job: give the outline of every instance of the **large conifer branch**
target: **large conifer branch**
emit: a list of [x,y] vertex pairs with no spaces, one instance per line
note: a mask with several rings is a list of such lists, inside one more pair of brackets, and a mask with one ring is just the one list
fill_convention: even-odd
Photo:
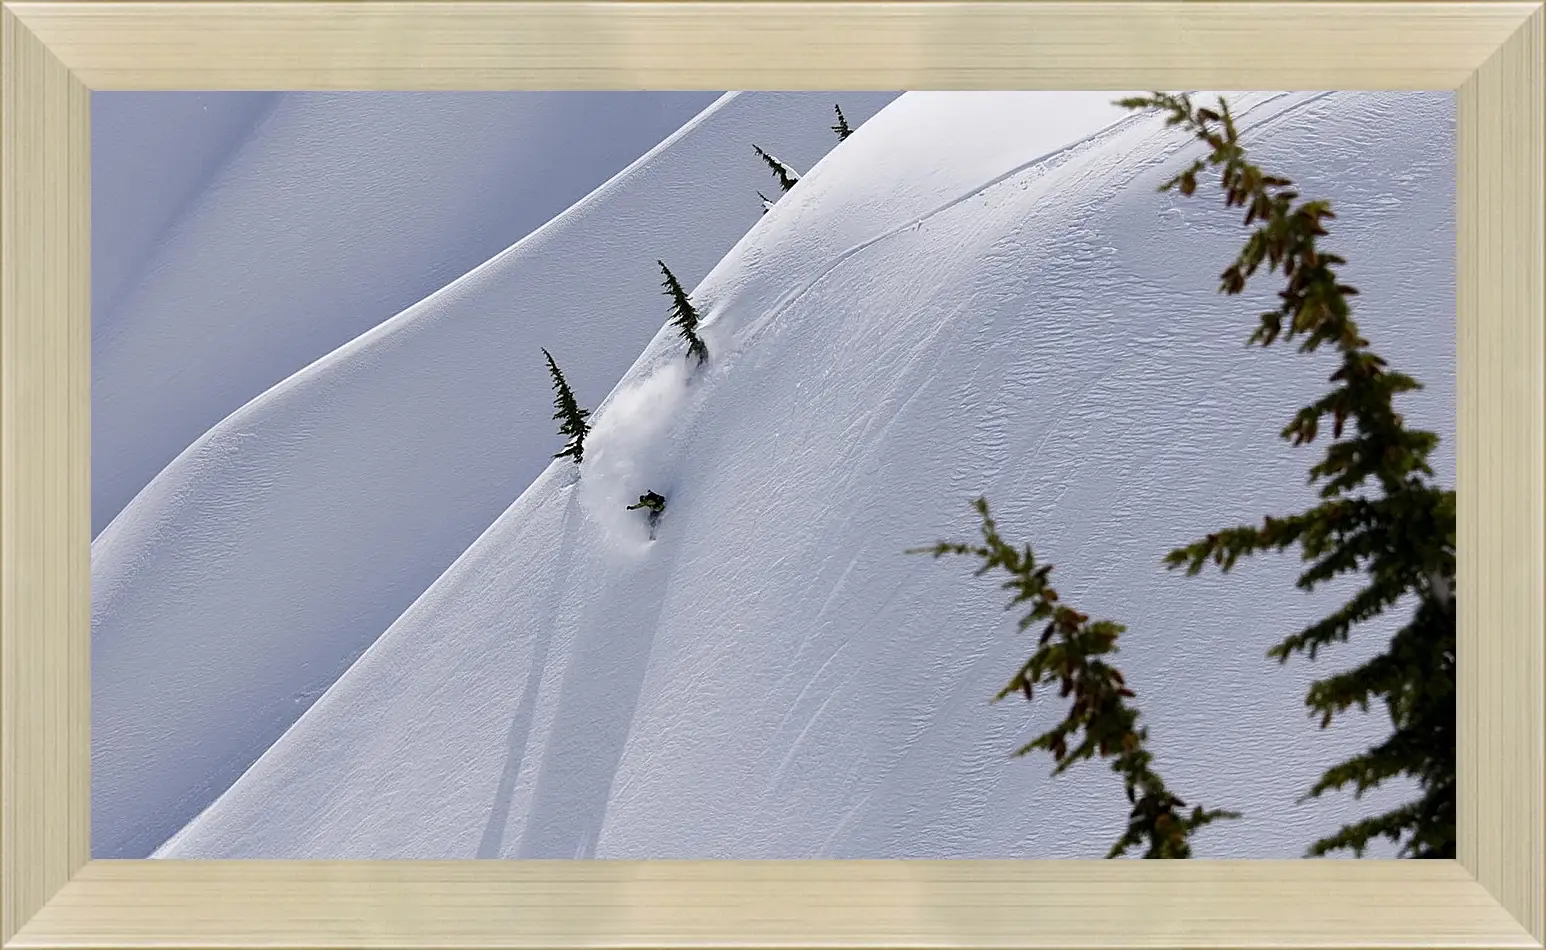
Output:
[[1014,594],[1007,609],[1030,605],[1017,626],[1022,633],[1038,622],[1045,622],[1036,650],[994,700],[1018,693],[1031,701],[1038,688],[1057,686],[1061,697],[1072,699],[1064,720],[1016,750],[1017,757],[1041,749],[1054,757],[1053,775],[1061,774],[1074,764],[1094,757],[1110,758],[1112,770],[1122,776],[1132,809],[1126,830],[1107,855],[1111,859],[1141,847],[1145,858],[1191,858],[1190,837],[1196,830],[1220,819],[1239,817],[1238,813],[1195,806],[1189,814],[1185,802],[1170,793],[1152,766],[1147,729],[1138,725],[1140,712],[1127,701],[1136,697],[1119,670],[1101,658],[1117,652],[1116,641],[1126,627],[1110,621],[1094,621],[1062,602],[1049,581],[1052,565],[1038,563],[1029,545],[1017,549],[1002,538],[983,497],[974,503],[982,521],[982,544],[941,542],[909,553],[972,555],[983,562],[974,573],[980,576],[998,568],[1009,576],[1000,586]]
[[[1417,777],[1424,790],[1418,802],[1346,827],[1311,846],[1312,856],[1347,848],[1361,855],[1374,836],[1409,837],[1401,852],[1418,856],[1454,856],[1454,797],[1455,493],[1434,486],[1428,456],[1440,441],[1433,432],[1408,429],[1393,404],[1394,396],[1421,388],[1414,378],[1392,371],[1369,347],[1352,318],[1350,300],[1358,291],[1339,282],[1336,269],[1347,262],[1316,247],[1334,216],[1327,201],[1300,201],[1289,180],[1269,175],[1248,161],[1228,106],[1221,98],[1218,109],[1195,108],[1186,95],[1155,94],[1121,101],[1128,108],[1156,108],[1166,114],[1167,125],[1184,127],[1212,150],[1160,188],[1191,196],[1204,169],[1219,168],[1226,206],[1246,208],[1244,224],[1252,229],[1242,250],[1220,277],[1220,291],[1234,296],[1262,266],[1287,278],[1279,309],[1262,314],[1248,342],[1268,347],[1279,338],[1301,337],[1301,352],[1331,344],[1342,354],[1331,392],[1298,412],[1280,434],[1294,445],[1310,444],[1329,420],[1333,439],[1322,460],[1309,470],[1323,503],[1302,514],[1216,532],[1168,554],[1166,563],[1195,575],[1209,561],[1228,572],[1240,557],[1299,544],[1308,566],[1296,583],[1307,591],[1339,575],[1364,571],[1371,582],[1338,611],[1279,643],[1269,654],[1282,661],[1296,651],[1315,657],[1319,646],[1348,638],[1352,627],[1381,613],[1411,591],[1420,598],[1413,620],[1392,639],[1389,652],[1352,671],[1313,683],[1305,702],[1326,727],[1335,714],[1378,697],[1386,703],[1396,729],[1390,741],[1328,770],[1309,795],[1353,784],[1359,792],[1399,773]],[[1374,499],[1349,496],[1372,480],[1382,495]]]
[[1385,361],[1371,351],[1351,315],[1349,300],[1358,290],[1339,282],[1335,268],[1346,260],[1318,249],[1316,239],[1328,234],[1324,223],[1335,217],[1327,201],[1300,201],[1289,179],[1270,176],[1248,161],[1227,103],[1221,98],[1218,109],[1194,108],[1188,96],[1158,93],[1119,101],[1128,108],[1156,108],[1167,114],[1167,125],[1184,127],[1213,150],[1160,188],[1193,195],[1199,173],[1209,166],[1218,167],[1227,207],[1245,207],[1244,225],[1256,225],[1239,255],[1221,274],[1220,291],[1232,295],[1242,293],[1250,277],[1265,264],[1269,273],[1280,269],[1287,280],[1279,309],[1262,314],[1250,341],[1267,347],[1277,339],[1303,337],[1299,349],[1309,353],[1330,342],[1342,353],[1342,363],[1330,380],[1338,384],[1333,393],[1299,412],[1281,434],[1297,445],[1315,440],[1322,419],[1332,418],[1334,438],[1341,437],[1346,422],[1355,421],[1360,434],[1359,450],[1345,449],[1327,459],[1312,478],[1341,474],[1351,489],[1371,477],[1393,491],[1416,476],[1432,474],[1426,459],[1438,439],[1433,433],[1407,429],[1391,404],[1393,394],[1421,388],[1413,378],[1387,371]]

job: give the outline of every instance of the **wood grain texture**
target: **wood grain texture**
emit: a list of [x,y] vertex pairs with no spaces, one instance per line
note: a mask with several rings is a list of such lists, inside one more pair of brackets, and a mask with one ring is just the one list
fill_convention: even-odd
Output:
[[1536,4],[1471,2],[1253,3],[1249,15],[1239,5],[1190,2],[867,2],[575,2],[467,3],[354,2],[12,3],[10,8],[92,89],[636,89],[878,89],[1052,88],[1063,89],[1200,88],[1240,89],[1455,88],[1518,27]]
[[17,948],[134,946],[585,947],[851,947],[1068,948],[1359,947],[1534,947],[1537,943],[1455,862],[1368,861],[1105,862],[1101,861],[777,862],[465,861],[455,862],[98,862],[91,863],[10,945]]
[[1459,860],[1540,940],[1544,938],[1544,794],[1544,633],[1547,629],[1543,579],[1547,566],[1547,496],[1544,492],[1547,416],[1543,370],[1547,341],[1547,313],[1543,285],[1547,194],[1544,190],[1544,107],[1542,69],[1546,15],[1540,10],[1458,90],[1458,292],[1457,476],[1460,615],[1458,625],[1458,780],[1461,805],[1458,832]]
[[[0,945],[22,947],[1160,947],[1541,947],[1544,935],[1544,626],[1547,622],[1547,304],[1544,300],[1544,16],[1541,3],[1411,2],[918,2],[378,2],[0,3],[4,29],[0,148],[0,860]],[[1458,88],[1458,485],[1460,489],[1460,862],[315,862],[89,862],[88,89],[655,88],[1157,88]]]
[[3,68],[0,84],[0,264],[0,943],[4,941],[89,859],[89,431],[89,103],[87,89],[6,10],[0,10]]

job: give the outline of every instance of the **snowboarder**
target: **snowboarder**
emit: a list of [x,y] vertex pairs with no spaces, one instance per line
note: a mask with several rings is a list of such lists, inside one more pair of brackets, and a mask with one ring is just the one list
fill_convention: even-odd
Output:
[[652,490],[640,496],[638,503],[627,506],[627,510],[646,508],[650,509],[649,522],[649,535],[652,541],[655,537],[657,523],[664,510],[666,498]]

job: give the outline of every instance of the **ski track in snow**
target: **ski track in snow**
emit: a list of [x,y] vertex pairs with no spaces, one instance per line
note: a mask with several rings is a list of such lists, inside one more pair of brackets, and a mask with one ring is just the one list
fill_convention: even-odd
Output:
[[[1283,418],[1324,385],[1326,359],[1242,347],[1253,308],[1275,288],[1263,277],[1240,299],[1214,295],[1214,275],[1240,241],[1239,220],[1208,187],[1192,200],[1154,193],[1190,142],[1144,115],[975,178],[972,155],[1031,148],[1001,131],[1047,106],[1036,94],[988,94],[959,109],[933,94],[905,94],[809,172],[695,288],[711,361],[684,387],[682,345],[663,327],[597,411],[584,469],[553,463],[223,795],[156,853],[162,857],[406,858],[411,857],[1089,857],[1104,853],[1127,814],[1119,783],[1100,762],[1049,780],[1046,759],[1007,755],[1056,716],[1055,703],[987,702],[1025,655],[996,584],[971,579],[969,563],[903,557],[903,548],[976,532],[965,501],[984,491],[1007,537],[1032,541],[1071,603],[1129,625],[1119,660],[1139,694],[1161,771],[1186,800],[1248,812],[1199,835],[1204,857],[1291,857],[1332,826],[1401,800],[1400,785],[1355,800],[1295,801],[1322,768],[1382,733],[1379,714],[1320,731],[1303,719],[1303,689],[1327,664],[1275,665],[1261,654],[1297,623],[1319,616],[1347,587],[1307,597],[1292,589],[1293,561],[1267,558],[1228,577],[1179,578],[1157,564],[1167,547],[1232,520],[1309,502],[1312,491],[1262,487],[1302,484],[1309,457],[1274,438]],[[1437,469],[1453,473],[1453,206],[1453,169],[1433,143],[1454,132],[1448,94],[1242,95],[1243,131],[1256,159],[1341,209],[1328,246],[1349,257],[1363,325],[1385,355],[1429,384],[1403,411],[1444,438]],[[659,541],[617,508],[648,487],[669,496]],[[928,127],[961,166],[936,165],[898,145]],[[1344,669],[1378,647],[1378,624],[1331,660]]]
[[[505,759],[494,801],[479,847],[478,858],[498,858],[505,836],[519,770],[524,758],[542,676],[546,666],[551,637],[535,636],[529,639],[534,653],[530,663],[518,706],[507,737]],[[548,604],[537,630],[552,630],[561,598],[556,598]],[[571,484],[563,490],[566,503],[565,522],[574,515],[576,495]],[[574,548],[574,534],[566,533],[563,549],[556,564],[566,563]],[[563,596],[568,591],[562,581],[552,581]]]
[[[776,322],[779,316],[855,257],[883,242],[918,228],[925,223],[986,193],[997,186],[1017,179],[1029,172],[1045,169],[1061,160],[1093,147],[1143,120],[1143,114],[1135,114],[1096,134],[1028,161],[983,183],[914,219],[853,246],[839,255],[813,278],[798,288],[755,325],[752,332],[746,334],[747,343],[742,349],[752,347],[767,328]],[[1272,96],[1255,103],[1237,115],[1237,120],[1247,118],[1252,112],[1281,98],[1281,96]],[[1295,105],[1297,107],[1308,106],[1331,94],[1321,93]],[[1239,126],[1243,134],[1252,131],[1253,126],[1244,124]],[[1172,152],[1166,152],[1159,160],[1167,159]],[[1177,143],[1177,150],[1189,143]],[[1282,113],[1268,119],[1281,117]]]

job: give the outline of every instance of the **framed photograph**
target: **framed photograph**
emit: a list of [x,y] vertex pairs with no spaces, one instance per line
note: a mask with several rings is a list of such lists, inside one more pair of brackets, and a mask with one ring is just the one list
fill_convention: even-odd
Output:
[[1542,948],[1547,937],[1547,12],[1541,3],[865,1],[0,2],[0,947],[1156,947]]

